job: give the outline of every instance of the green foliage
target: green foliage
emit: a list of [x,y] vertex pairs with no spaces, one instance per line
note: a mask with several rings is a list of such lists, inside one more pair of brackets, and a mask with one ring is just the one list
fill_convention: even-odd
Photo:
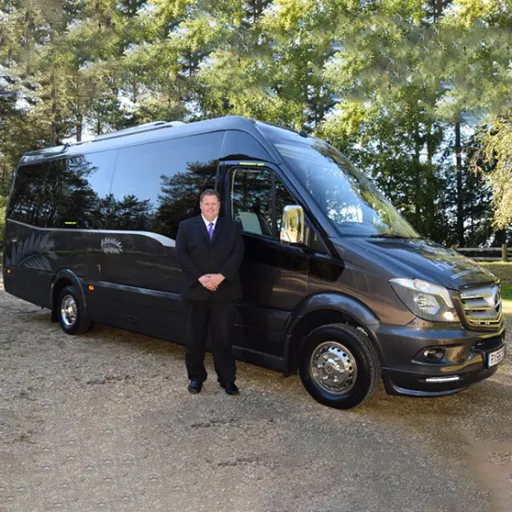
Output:
[[[484,145],[482,153],[483,163],[491,166],[492,172],[489,173],[488,178],[492,186],[493,193],[494,219],[496,227],[503,229],[512,224],[512,169],[510,163],[512,160],[512,123],[507,119],[496,117],[483,136],[482,140]],[[481,167],[482,161],[477,160],[474,165]]]
[[2,251],[4,238],[5,217],[6,213],[7,201],[7,197],[0,195],[0,252]]
[[[512,0],[372,0],[362,3],[358,0],[99,0],[90,3],[81,0],[4,0],[0,10],[0,194],[6,195],[17,160],[23,152],[71,138],[80,140],[84,134],[96,134],[154,120],[194,120],[231,114],[253,117],[308,132],[331,141],[369,175],[421,233],[439,242],[457,242],[457,215],[467,244],[474,245],[490,242],[497,228],[504,228],[512,222],[512,179],[509,168],[512,133],[506,108],[512,98],[510,63]],[[461,129],[463,151],[455,162],[455,122]],[[477,175],[472,172],[470,164],[487,172]]]

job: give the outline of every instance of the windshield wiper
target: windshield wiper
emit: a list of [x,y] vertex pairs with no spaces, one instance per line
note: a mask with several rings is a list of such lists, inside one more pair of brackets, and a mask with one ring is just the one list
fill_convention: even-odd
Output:
[[400,235],[392,233],[377,233],[379,234],[374,234],[370,235],[370,238],[379,238],[398,239],[417,239],[417,237],[412,237]]

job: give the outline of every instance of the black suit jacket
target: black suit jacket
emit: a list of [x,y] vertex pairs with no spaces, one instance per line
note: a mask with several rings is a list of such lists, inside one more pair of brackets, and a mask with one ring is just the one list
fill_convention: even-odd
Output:
[[[185,277],[185,284],[181,293],[182,298],[190,300],[203,300],[211,298],[215,300],[232,300],[240,298],[242,294],[239,275],[239,268],[243,259],[244,248],[240,225],[229,219],[218,217],[211,242],[206,227],[201,215],[180,222],[176,243],[177,258]],[[198,278],[205,274],[221,273],[226,277],[215,292],[211,292],[201,285]]]

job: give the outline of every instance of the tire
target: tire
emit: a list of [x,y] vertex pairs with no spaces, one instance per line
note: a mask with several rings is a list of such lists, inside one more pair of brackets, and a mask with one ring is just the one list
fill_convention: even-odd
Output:
[[348,409],[358,406],[370,398],[378,388],[381,377],[381,369],[378,355],[370,339],[356,328],[345,324],[328,324],[312,331],[304,341],[299,354],[299,371],[302,382],[309,394],[317,401],[327,406],[339,409]]
[[64,332],[71,335],[82,334],[88,331],[94,325],[92,321],[85,317],[85,306],[81,294],[76,286],[67,286],[61,290],[57,303],[57,314],[60,325]]

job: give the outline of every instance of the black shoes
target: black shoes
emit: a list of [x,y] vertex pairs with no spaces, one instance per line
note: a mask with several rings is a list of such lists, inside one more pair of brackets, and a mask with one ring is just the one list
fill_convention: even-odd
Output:
[[221,383],[219,383],[225,390],[227,394],[232,395],[238,395],[239,393],[239,389],[233,381],[225,382],[225,386]]
[[[239,395],[239,389],[233,381],[226,382],[225,384],[219,381],[219,385],[225,390],[227,394],[232,395]],[[194,394],[200,394],[202,387],[202,381],[191,380],[188,386],[189,393]]]
[[198,394],[201,392],[202,386],[202,382],[194,380],[191,380],[188,387],[188,391],[192,394]]

